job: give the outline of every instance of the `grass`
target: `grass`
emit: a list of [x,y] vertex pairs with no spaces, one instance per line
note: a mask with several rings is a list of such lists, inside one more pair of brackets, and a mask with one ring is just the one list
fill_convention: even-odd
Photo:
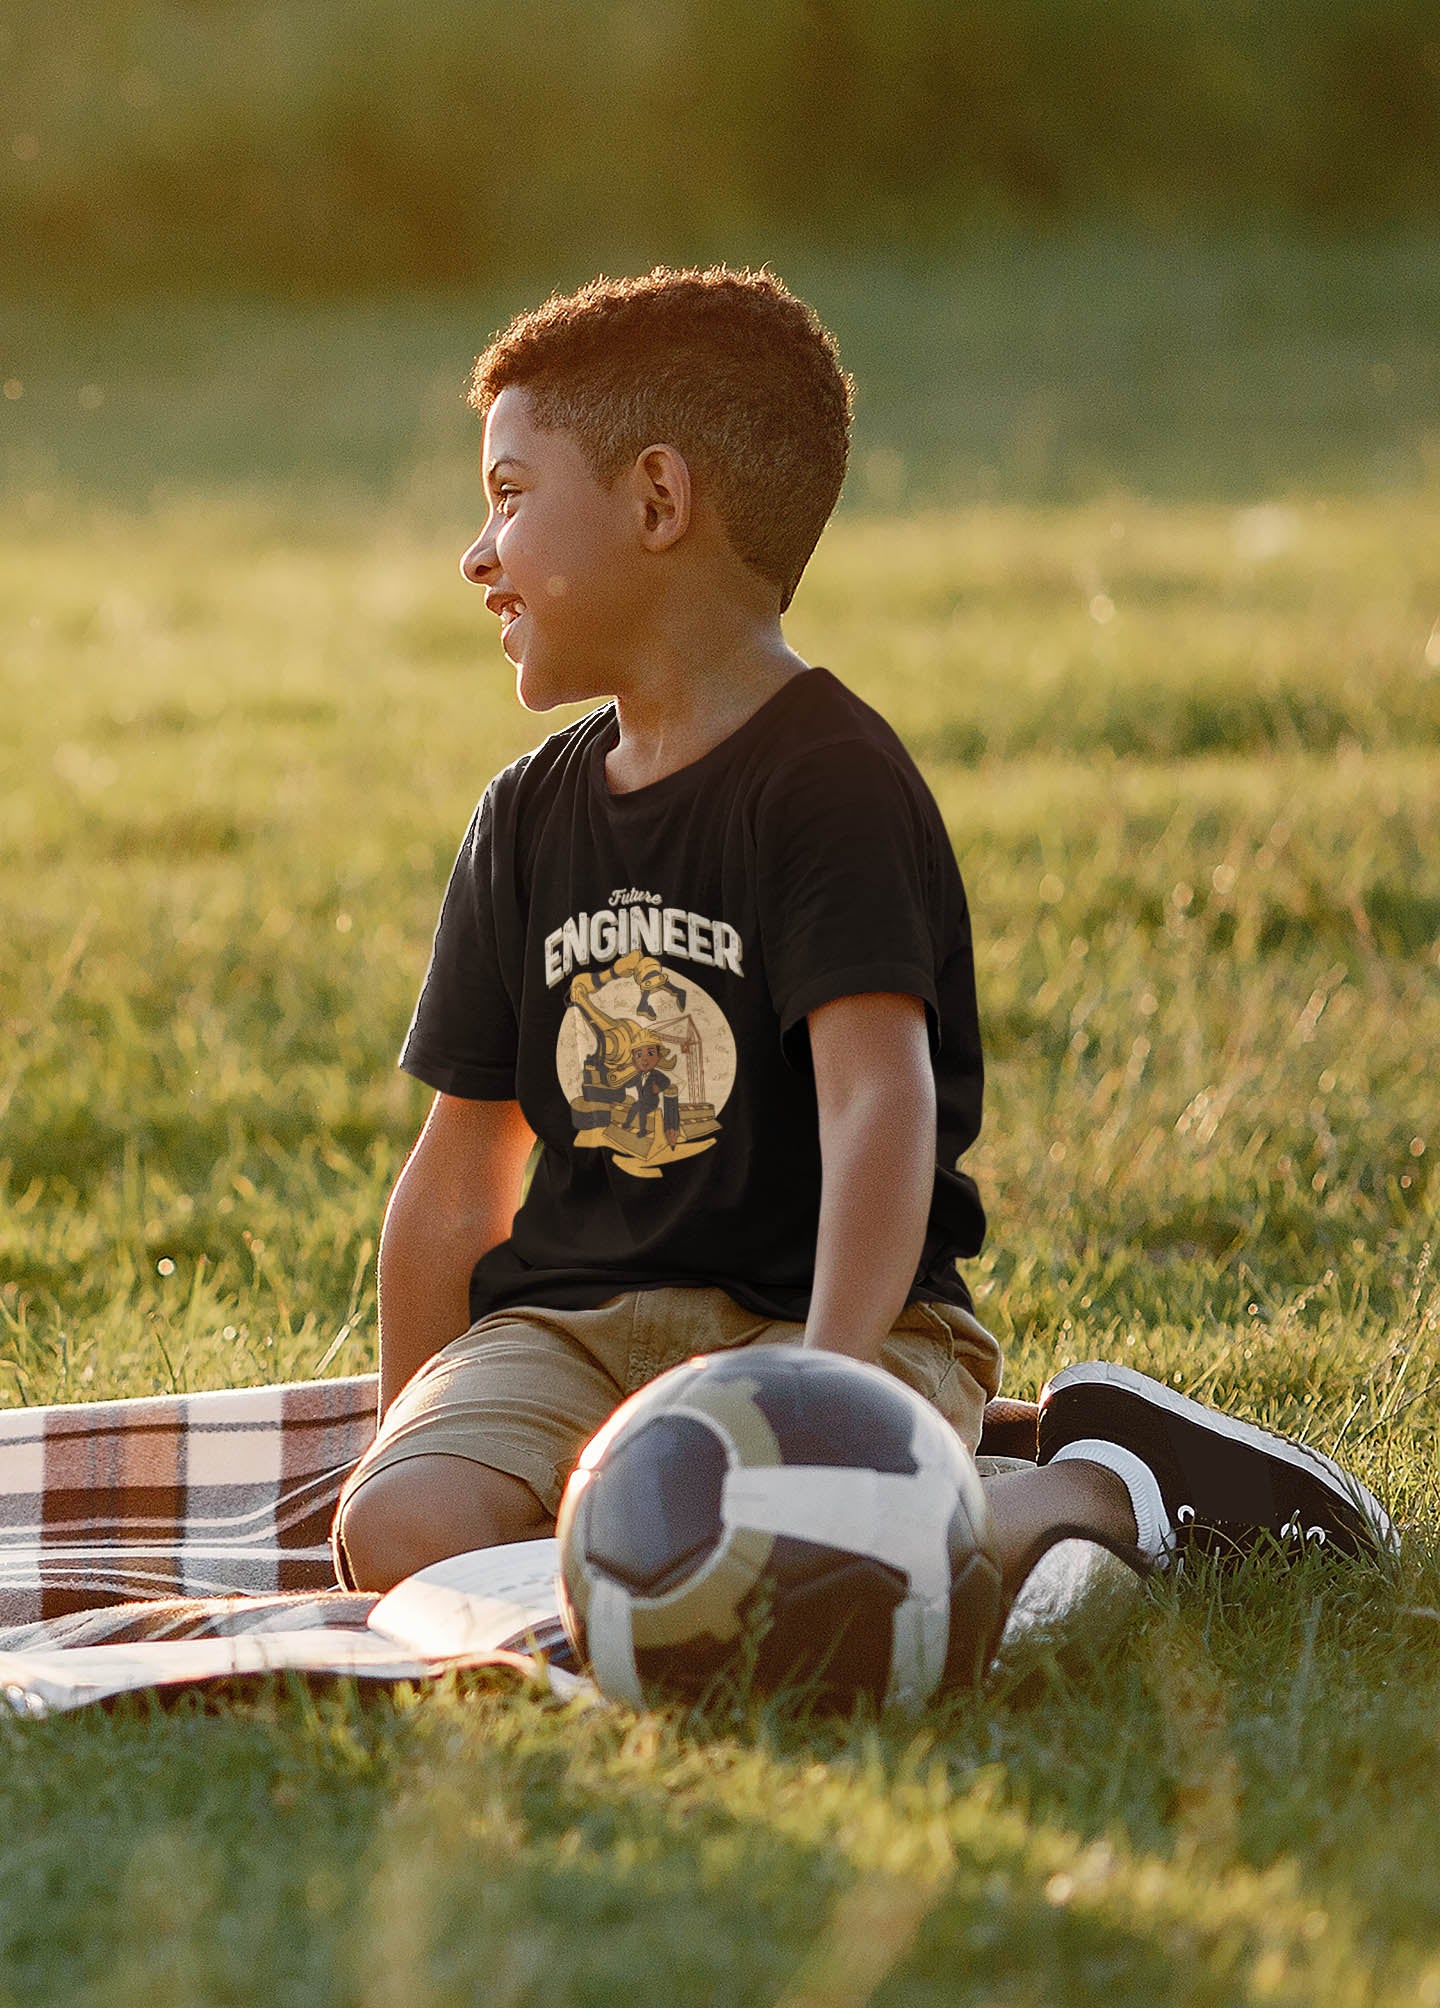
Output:
[[[1117,1655],[912,1726],[799,1722],[778,1708],[734,1720],[578,1715],[480,1686],[380,1703],[284,1692],[219,1714],[129,1706],[83,1720],[0,1725],[0,2002],[571,2003],[987,2004],[1440,2004],[1440,1922],[1430,1869],[1440,1837],[1440,1565],[1433,1531],[1440,1294],[1432,1265],[1440,1136],[1440,492],[1360,480],[1211,499],[1105,483],[1086,502],[1014,492],[895,516],[855,508],[830,531],[794,610],[791,638],[882,706],[917,749],[953,832],[973,902],[991,1074],[986,1133],[974,1157],[994,1226],[972,1278],[1022,1394],[1068,1359],[1117,1356],[1339,1453],[1392,1503],[1409,1536],[1396,1582],[1307,1564],[1162,1587]],[[375,1222],[425,1100],[393,1067],[452,852],[479,786],[532,737],[481,611],[452,568],[464,531],[383,452],[303,493],[279,467],[250,494],[199,479],[207,450],[225,466],[253,409],[143,507],[104,458],[93,479],[15,461],[3,549],[0,1045],[0,1392],[11,1401],[69,1399],[361,1369],[372,1361]],[[207,383],[198,364],[176,433],[193,437]]]
[[[1066,504],[1117,491],[1159,499],[1249,502],[1414,490],[1440,474],[1440,233],[1432,224],[1349,236],[1169,227],[970,233],[940,270],[900,233],[888,253],[854,251],[841,261],[755,231],[708,244],[707,255],[774,265],[834,327],[860,390],[848,506],[868,513],[979,501]],[[535,280],[507,262],[490,286],[387,299],[259,300],[242,295],[80,300],[15,290],[0,313],[0,379],[22,391],[0,405],[0,480],[32,517],[55,517],[78,492],[133,510],[227,487],[257,492],[273,528],[278,494],[310,520],[362,505],[447,537],[474,503],[474,426],[461,397],[471,361],[492,330],[546,287],[590,277],[591,255]],[[608,269],[642,269],[655,258],[685,259],[660,239]]]

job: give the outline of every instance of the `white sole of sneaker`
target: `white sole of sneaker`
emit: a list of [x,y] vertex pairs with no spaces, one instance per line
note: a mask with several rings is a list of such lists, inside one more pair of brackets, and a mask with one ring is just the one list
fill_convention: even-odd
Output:
[[1105,1362],[1088,1362],[1065,1367],[1046,1386],[1053,1390],[1085,1384],[1108,1385],[1123,1389],[1211,1431],[1325,1479],[1369,1521],[1378,1545],[1392,1556],[1399,1554],[1399,1535],[1385,1509],[1363,1484],[1328,1456],[1201,1404],[1135,1369]]

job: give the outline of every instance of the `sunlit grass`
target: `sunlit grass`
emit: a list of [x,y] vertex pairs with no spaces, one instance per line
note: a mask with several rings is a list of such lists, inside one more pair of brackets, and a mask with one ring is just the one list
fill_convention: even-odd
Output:
[[[1116,1356],[1341,1452],[1412,1528],[1397,1584],[1314,1569],[1167,1585],[1116,1659],[909,1731],[760,1719],[715,1725],[559,1715],[530,1698],[441,1697],[372,1708],[286,1697],[235,1713],[0,1726],[6,1905],[0,1909],[0,1991],[16,2001],[613,2002],[1200,2003],[1440,2003],[1440,1936],[1432,1900],[1440,1586],[1433,1536],[1440,1295],[1431,1261],[1440,1130],[1440,498],[1429,495],[1254,510],[1109,503],[1069,512],[990,509],[836,524],[795,607],[791,637],[891,715],[920,755],[956,842],[972,900],[991,1075],[987,1127],[975,1157],[993,1233],[971,1276],[1023,1393],[1069,1358]],[[11,522],[0,560],[4,940],[0,969],[0,1390],[9,1401],[81,1398],[361,1369],[373,1359],[373,1248],[380,1207],[426,1098],[393,1070],[451,855],[483,781],[534,738],[478,599],[454,574],[459,537],[356,508],[277,523],[261,505],[200,499],[150,513]]]

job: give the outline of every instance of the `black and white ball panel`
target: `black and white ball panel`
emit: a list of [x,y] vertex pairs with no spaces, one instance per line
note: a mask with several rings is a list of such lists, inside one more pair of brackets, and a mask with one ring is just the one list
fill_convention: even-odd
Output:
[[[904,1576],[867,1557],[843,1554],[825,1546],[779,1537],[773,1541],[765,1564],[736,1613],[749,1650],[743,1669],[762,1693],[784,1686],[801,1686],[814,1701],[847,1704],[862,1694],[878,1706],[884,1701],[890,1673],[892,1624],[907,1592]],[[693,1641],[661,1646],[641,1645],[637,1626],[636,1666],[643,1687],[695,1697],[727,1666],[728,1655],[704,1645],[698,1655]]]
[[663,1413],[644,1419],[612,1449],[606,1467],[606,1484],[593,1487],[587,1508],[585,1548],[591,1566],[602,1570],[633,1592],[655,1597],[674,1587],[703,1563],[724,1537],[722,1508],[729,1461],[726,1439],[702,1417],[680,1413]]
[[984,1680],[1000,1640],[1006,1615],[1000,1570],[996,1559],[988,1549],[975,1549],[959,1562],[951,1585],[945,1658],[940,1689],[972,1688]]
[[[768,1424],[788,1466],[819,1466],[864,1469],[907,1475],[916,1471],[912,1442],[915,1415],[892,1375],[843,1357],[783,1346],[766,1346],[711,1356],[705,1377],[707,1406],[711,1391],[739,1382],[748,1400]],[[869,1401],[857,1396],[855,1369],[875,1377]],[[755,1361],[763,1353],[763,1373],[757,1375]]]

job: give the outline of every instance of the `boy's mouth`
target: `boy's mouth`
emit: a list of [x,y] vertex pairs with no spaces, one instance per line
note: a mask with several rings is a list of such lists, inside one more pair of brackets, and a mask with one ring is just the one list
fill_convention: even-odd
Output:
[[500,639],[503,647],[507,636],[524,609],[524,603],[516,595],[498,594],[486,591],[486,608],[499,617],[501,625]]

